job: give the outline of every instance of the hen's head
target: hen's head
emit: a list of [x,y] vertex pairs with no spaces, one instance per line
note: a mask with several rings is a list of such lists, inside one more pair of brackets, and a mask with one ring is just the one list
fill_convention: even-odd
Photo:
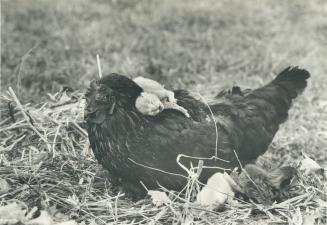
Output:
[[118,108],[126,110],[131,110],[135,109],[135,101],[142,91],[142,88],[138,85],[132,80],[122,75],[116,74],[109,74],[111,75],[104,76],[98,80],[92,81],[85,95],[86,99],[86,105],[84,113],[84,117],[86,121],[96,123],[102,123],[107,116],[113,115]]

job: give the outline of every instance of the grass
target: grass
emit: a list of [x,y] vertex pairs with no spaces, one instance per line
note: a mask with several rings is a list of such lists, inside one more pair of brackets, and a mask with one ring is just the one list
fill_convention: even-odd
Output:
[[[206,97],[211,96],[222,88],[236,84],[246,87],[257,87],[272,79],[274,75],[288,65],[299,65],[309,70],[312,75],[308,87],[302,96],[296,101],[291,110],[289,120],[282,126],[268,152],[260,159],[260,163],[294,164],[303,150],[320,163],[326,165],[327,137],[327,79],[327,25],[327,2],[317,0],[309,1],[267,1],[215,0],[196,1],[148,0],[136,1],[74,0],[70,1],[30,0],[3,0],[1,8],[1,89],[3,94],[11,85],[25,109],[37,110],[40,102],[48,101],[47,93],[55,93],[63,86],[69,86],[82,91],[97,74],[96,54],[100,54],[103,73],[117,72],[133,77],[140,75],[147,76],[165,84],[169,88],[184,88],[199,92]],[[4,127],[11,126],[12,122],[1,123],[1,136],[4,149],[24,135],[23,139],[15,144],[10,152],[0,153],[2,166],[6,156],[11,166],[0,168],[18,189],[24,187],[12,172],[12,167],[23,173],[23,181],[35,186],[38,182],[49,188],[60,184],[49,184],[49,179],[45,179],[40,171],[33,174],[33,168],[26,174],[26,168],[18,168],[19,160],[25,160],[24,152],[36,152],[56,148],[56,154],[51,162],[47,162],[48,174],[54,175],[59,172],[57,166],[64,169],[64,184],[72,176],[77,179],[69,182],[77,188],[51,197],[50,203],[54,205],[54,199],[65,199],[75,193],[87,203],[108,200],[108,193],[99,193],[104,187],[95,189],[95,193],[85,196],[80,195],[87,185],[79,184],[80,179],[94,178],[98,166],[90,154],[80,158],[76,153],[85,152],[87,142],[75,128],[63,122],[65,117],[76,118],[71,115],[56,111],[63,130],[56,124],[46,121],[37,121],[50,142],[54,142],[55,138],[63,142],[63,145],[52,144],[48,147],[34,134],[29,131],[28,124],[14,124],[13,130],[2,131]],[[32,199],[22,190],[19,194],[20,199]],[[124,211],[131,204],[123,202],[119,210]],[[1,119],[8,118],[7,111],[1,111]],[[72,130],[76,138],[75,142],[71,140]],[[60,202],[68,208],[70,204]],[[62,166],[61,161],[69,162]],[[254,222],[253,218],[244,221]],[[88,172],[79,171],[88,168]],[[34,179],[28,181],[28,175]],[[142,206],[136,206],[136,211]]]

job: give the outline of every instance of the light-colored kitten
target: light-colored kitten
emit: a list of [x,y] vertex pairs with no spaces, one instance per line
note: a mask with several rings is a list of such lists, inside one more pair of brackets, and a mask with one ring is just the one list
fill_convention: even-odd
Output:
[[177,101],[174,96],[174,92],[166,89],[165,90],[164,86],[153,80],[149,79],[139,76],[133,80],[144,90],[141,94],[136,100],[136,107],[142,114],[154,116],[156,115],[165,109],[173,109],[182,112],[186,117],[190,117],[190,116],[187,110],[177,104]]

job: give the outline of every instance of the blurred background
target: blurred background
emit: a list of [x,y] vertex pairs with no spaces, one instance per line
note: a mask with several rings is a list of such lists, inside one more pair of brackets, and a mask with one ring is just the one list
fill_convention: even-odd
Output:
[[187,88],[207,94],[216,93],[219,89],[235,84],[250,87],[261,85],[272,77],[287,65],[300,65],[310,70],[317,82],[316,86],[326,89],[326,82],[321,83],[327,71],[327,1],[279,1],[207,0],[183,0],[178,1],[142,0],[138,1],[120,0],[28,0],[3,0],[1,12],[2,33],[1,38],[1,88],[11,86],[18,91],[19,97],[24,101],[38,101],[48,92],[58,91],[62,85],[83,89],[89,82],[97,76],[96,54],[100,55],[103,73],[117,72],[132,77],[141,75],[156,79],[172,88]]
[[309,70],[312,74],[307,90],[295,103],[290,113],[290,118],[278,134],[272,146],[279,145],[273,155],[265,154],[269,157],[298,157],[301,150],[315,155],[317,160],[326,160],[327,140],[327,78],[327,1],[307,0],[288,1],[280,0],[253,0],[249,1],[237,0],[189,0],[179,1],[141,0],[137,1],[121,0],[28,0],[3,0],[1,8],[1,87],[4,92],[11,85],[21,101],[36,103],[46,98],[46,93],[59,91],[61,86],[67,86],[83,91],[92,79],[97,78],[96,54],[100,55],[103,73],[117,72],[132,77],[141,75],[157,80],[170,88],[185,88],[209,96],[234,84],[244,87],[257,87],[272,79],[276,74],[289,65],[299,65]]

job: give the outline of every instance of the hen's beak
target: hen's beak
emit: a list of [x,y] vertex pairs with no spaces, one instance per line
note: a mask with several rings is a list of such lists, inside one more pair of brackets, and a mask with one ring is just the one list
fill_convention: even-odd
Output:
[[84,111],[84,120],[88,121],[96,116],[96,114],[97,110],[92,108],[93,107],[86,106],[85,110]]
[[91,117],[93,116],[96,111],[97,110],[92,110],[88,107],[86,107],[84,111],[84,119],[86,120]]
[[91,110],[86,108],[84,112],[84,118],[86,122],[94,123],[99,124],[100,124],[106,119],[106,115],[104,111],[96,109],[95,110]]

